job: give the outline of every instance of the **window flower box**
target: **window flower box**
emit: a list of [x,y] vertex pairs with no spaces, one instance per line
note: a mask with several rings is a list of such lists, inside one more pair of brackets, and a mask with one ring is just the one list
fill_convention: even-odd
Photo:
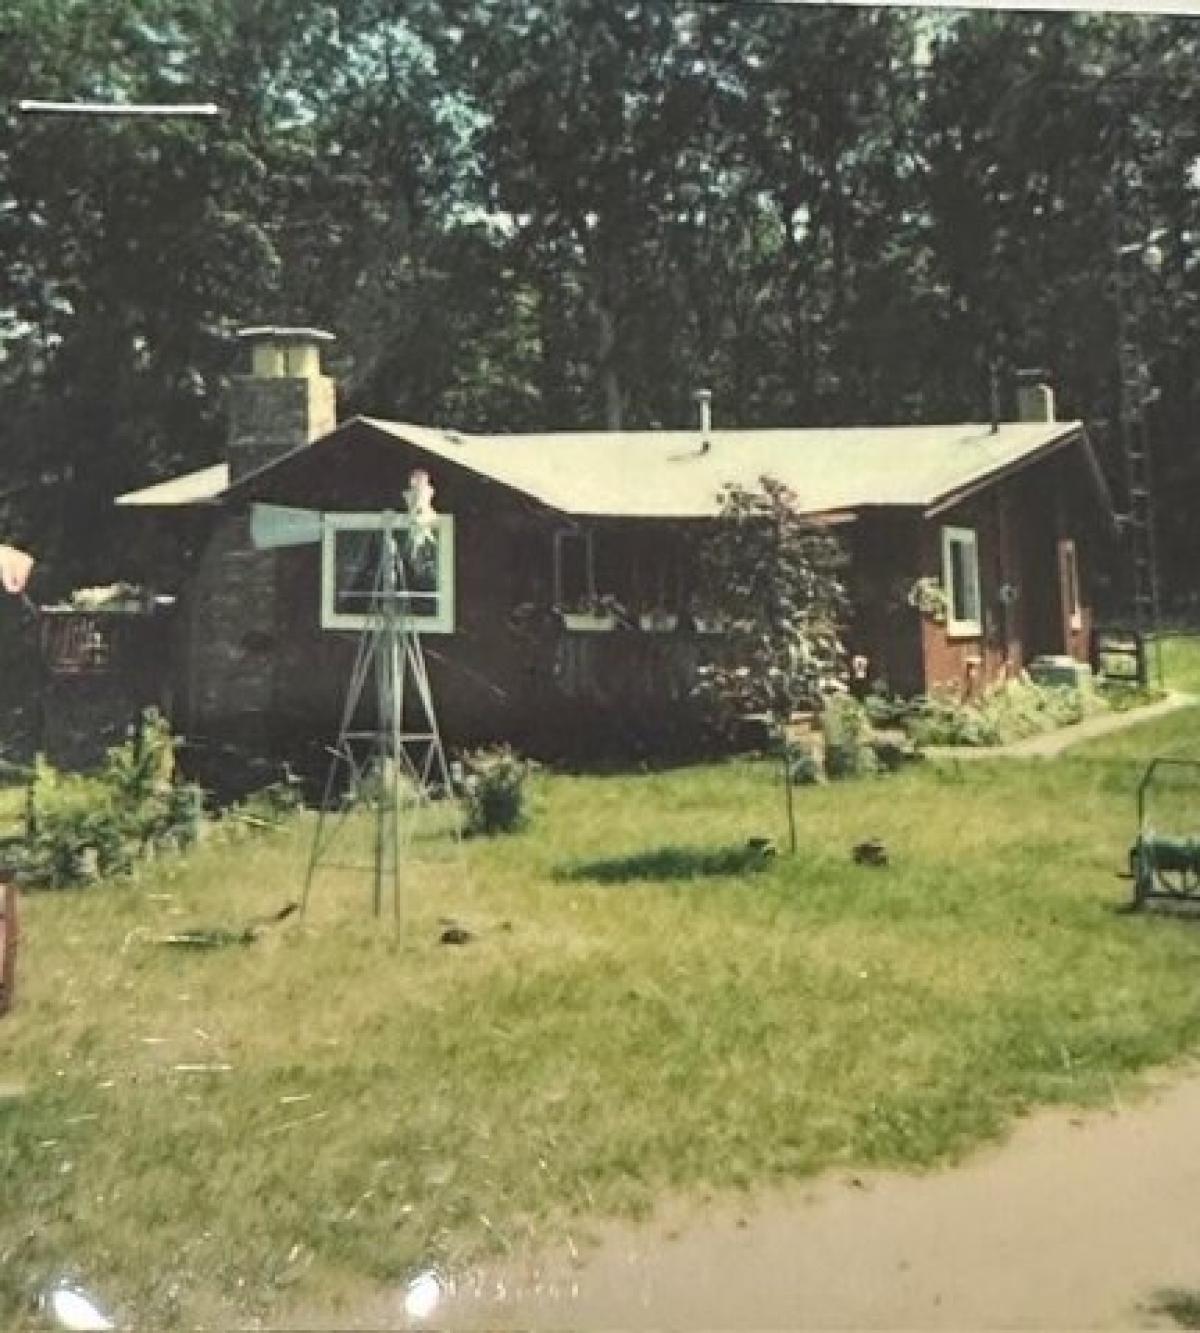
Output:
[[615,630],[617,626],[617,618],[614,612],[606,611],[580,611],[565,611],[561,613],[564,629],[577,632],[607,632]]
[[580,632],[610,632],[629,622],[628,615],[614,596],[610,594],[601,594],[576,601],[567,606],[558,605],[555,609],[565,629]]

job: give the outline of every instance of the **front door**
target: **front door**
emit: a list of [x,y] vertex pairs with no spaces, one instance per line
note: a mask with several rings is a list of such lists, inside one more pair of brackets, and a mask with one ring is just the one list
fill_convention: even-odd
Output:
[[1057,541],[1058,578],[1061,651],[1080,660],[1087,657],[1084,631],[1078,553],[1074,539],[1064,538]]
[[1027,536],[1022,545],[1022,573],[1020,591],[1023,627],[1023,658],[1026,663],[1037,656],[1059,654],[1065,651],[1060,603],[1060,577],[1052,528],[1036,520],[1027,526]]

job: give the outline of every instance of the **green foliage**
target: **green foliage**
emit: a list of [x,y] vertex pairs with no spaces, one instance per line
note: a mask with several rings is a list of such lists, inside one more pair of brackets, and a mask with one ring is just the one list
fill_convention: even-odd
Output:
[[1093,691],[1082,691],[1069,687],[1040,686],[1026,681],[1012,681],[991,690],[976,701],[966,702],[949,695],[932,695],[914,701],[905,722],[906,729],[919,744],[975,747],[1002,745],[1078,722],[1106,706],[1101,696]]
[[825,772],[831,780],[849,779],[873,775],[879,771],[879,763],[870,742],[870,723],[864,708],[858,701],[848,697],[836,697],[828,701],[820,718],[825,739]]
[[892,728],[902,726],[913,710],[913,700],[887,694],[886,689],[872,689],[861,702],[871,726],[882,728]]
[[62,774],[39,756],[27,797],[25,838],[17,852],[16,869],[23,882],[57,888],[86,883],[131,869],[136,861],[160,851],[185,849],[195,841],[203,811],[202,792],[194,786],[174,781],[174,742],[164,718],[150,708],[124,745],[109,750],[104,767],[95,775]]
[[304,805],[303,781],[286,765],[283,774],[278,780],[256,790],[238,804],[235,811],[270,824],[277,824],[298,812]]
[[1186,446],[1200,391],[1191,358],[1200,322],[1200,269],[1193,263],[1196,29],[1182,22],[1073,15],[979,13],[939,16],[887,7],[672,5],[660,0],[462,0],[448,22],[444,2],[248,5],[237,0],[115,0],[99,5],[2,0],[0,87],[51,84],[114,100],[218,99],[230,113],[219,122],[7,118],[0,125],[0,239],[9,287],[0,321],[0,518],[9,539],[37,541],[40,576],[102,578],[172,572],[121,539],[109,500],[119,488],[211,462],[221,445],[220,384],[232,366],[228,327],[272,312],[337,329],[349,410],[491,428],[675,424],[694,419],[690,395],[701,372],[725,421],[742,424],[978,419],[987,409],[987,365],[996,363],[1005,415],[1016,365],[1049,365],[1068,414],[1113,419],[1112,234],[1095,220],[1123,178],[1119,219],[1131,246],[1160,229],[1164,264],[1156,277],[1129,263],[1130,310],[1160,397],[1154,433],[1171,486],[1160,515],[1168,562],[1187,572],[1198,545],[1188,499],[1200,473]]
[[1184,1288],[1167,1288],[1157,1293],[1147,1304],[1151,1313],[1164,1316],[1170,1319],[1174,1327],[1193,1330],[1200,1329],[1200,1291]]
[[940,624],[945,624],[949,608],[949,601],[947,593],[940,580],[926,575],[914,581],[907,591],[905,598],[905,604],[924,616]]
[[1125,712],[1157,702],[1166,697],[1166,691],[1153,686],[1139,686],[1135,684],[1109,680],[1102,680],[1095,687],[1097,695],[1109,709],[1115,712]]
[[788,747],[787,755],[788,773],[791,784],[799,786],[812,785],[820,782],[823,775],[822,767],[815,750],[810,744],[793,744]]
[[493,836],[517,831],[528,822],[527,799],[527,784],[532,768],[532,762],[519,756],[509,746],[504,746],[472,752],[463,757],[464,776],[461,787],[466,813],[466,833],[471,836]]
[[112,787],[100,779],[60,773],[39,756],[30,790],[26,838],[17,861],[18,876],[26,882],[56,888],[83,883],[130,868],[134,854]]
[[794,494],[774,478],[763,477],[757,491],[731,487],[726,492],[721,519],[701,548],[701,578],[704,600],[729,627],[722,642],[699,668],[697,692],[719,723],[732,730],[740,719],[764,714],[777,731],[798,708],[817,705],[824,693],[845,679],[847,655],[840,636],[848,608],[842,574],[847,560],[842,545],[800,516]]

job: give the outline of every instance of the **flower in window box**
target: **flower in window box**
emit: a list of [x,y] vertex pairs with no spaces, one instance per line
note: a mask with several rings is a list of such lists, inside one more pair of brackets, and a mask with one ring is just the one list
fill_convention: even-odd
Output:
[[938,624],[946,624],[949,608],[949,600],[946,591],[938,580],[928,575],[917,579],[911,584],[907,596],[907,603],[922,615],[928,617]]
[[616,629],[619,623],[626,618],[624,610],[613,595],[590,595],[569,605],[556,607],[566,629],[592,631],[608,631]]
[[642,612],[639,618],[640,628],[645,631],[654,632],[672,632],[677,628],[679,619],[677,614],[661,607]]
[[688,607],[688,618],[694,631],[699,634],[721,634],[728,628],[727,621],[715,607],[698,598],[693,598]]

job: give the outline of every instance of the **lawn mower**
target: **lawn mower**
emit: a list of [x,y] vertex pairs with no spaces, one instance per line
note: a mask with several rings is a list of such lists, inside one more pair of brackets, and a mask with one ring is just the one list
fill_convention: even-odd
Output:
[[1155,831],[1150,818],[1151,792],[1156,773],[1166,768],[1200,770],[1200,760],[1157,756],[1148,765],[1139,784],[1137,795],[1138,832],[1129,854],[1129,876],[1134,882],[1134,909],[1140,908],[1155,900],[1200,903],[1200,836],[1171,836]]

